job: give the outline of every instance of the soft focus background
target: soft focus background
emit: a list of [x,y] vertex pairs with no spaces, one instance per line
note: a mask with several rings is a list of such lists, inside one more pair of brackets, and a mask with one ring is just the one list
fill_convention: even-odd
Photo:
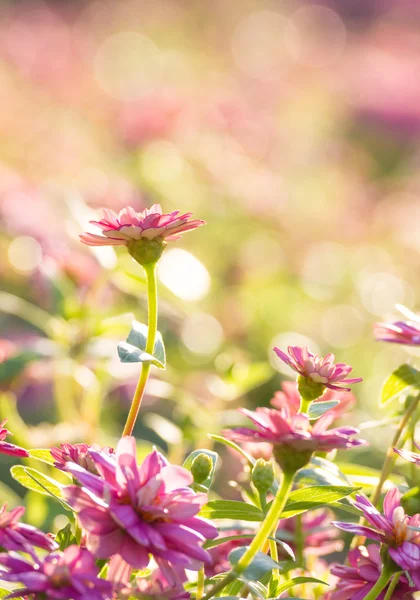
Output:
[[[415,0],[235,1],[193,2],[172,0],[101,2],[2,2],[0,6],[0,202],[1,232],[0,357],[1,417],[8,417],[13,441],[29,447],[47,447],[67,440],[114,444],[121,432],[140,366],[119,364],[115,345],[128,334],[132,318],[147,321],[143,270],[122,250],[85,248],[77,239],[103,206],[118,210],[128,204],[139,210],[159,201],[166,212],[180,208],[209,223],[170,246],[160,262],[160,328],[167,344],[168,369],[154,373],[135,433],[146,450],[153,443],[181,463],[188,450],[212,444],[206,434],[239,422],[236,407],[266,405],[283,378],[293,375],[273,355],[272,345],[307,344],[313,351],[334,352],[338,360],[350,363],[365,382],[354,389],[359,401],[353,423],[385,419],[391,414],[377,407],[377,396],[386,374],[407,358],[406,350],[372,341],[372,322],[392,316],[396,302],[419,308],[420,226],[420,6]],[[388,433],[383,427],[362,432],[371,440],[371,449],[351,454],[346,460],[380,466]],[[2,460],[0,493],[12,503],[23,490],[7,475],[11,460]],[[29,493],[29,519],[40,525],[53,505]],[[239,468],[225,452],[224,474]],[[233,492],[218,483],[225,496]]]

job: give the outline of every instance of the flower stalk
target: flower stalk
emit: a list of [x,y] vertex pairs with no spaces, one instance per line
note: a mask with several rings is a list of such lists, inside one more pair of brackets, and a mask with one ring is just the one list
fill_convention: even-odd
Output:
[[[146,274],[148,302],[148,333],[145,351],[153,356],[157,330],[158,312],[158,300],[156,270],[156,263],[144,264],[144,269]],[[128,436],[132,434],[134,427],[142,401],[150,372],[151,362],[143,362],[140,375],[134,394],[130,409],[122,436]]]
[[363,600],[377,600],[380,594],[386,587],[394,571],[389,565],[384,564],[381,575],[380,576],[376,583],[369,592],[365,595]]

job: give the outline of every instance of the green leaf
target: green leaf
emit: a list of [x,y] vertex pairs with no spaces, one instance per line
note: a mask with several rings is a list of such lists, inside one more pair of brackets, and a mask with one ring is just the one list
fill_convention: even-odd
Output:
[[[227,536],[213,540],[210,540],[203,544],[203,548],[207,549],[218,546],[224,543],[231,541],[243,540],[246,546],[246,540],[253,539],[255,536],[255,534],[243,534],[241,535],[237,535]],[[286,543],[282,540],[277,537],[269,537],[268,539],[274,541],[284,549],[287,554],[295,561],[295,556],[293,551],[291,547]],[[357,512],[360,514],[360,511]]]
[[205,492],[209,490],[211,486],[213,479],[216,467],[218,456],[216,452],[206,449],[199,449],[192,452],[185,460],[182,466],[191,472],[191,466],[194,460],[198,455],[202,454],[206,454],[211,459],[212,463],[212,468],[210,473],[208,477],[197,486],[197,484],[193,484],[192,488],[197,487],[204,488],[199,490]]
[[120,342],[117,348],[119,357],[122,363],[145,362],[149,362],[162,369],[166,369],[166,357],[164,344],[160,332],[157,332],[156,335],[153,355],[145,351],[147,342],[148,328],[145,324],[142,324],[137,321],[133,321],[131,330],[125,342]]
[[255,465],[256,460],[252,456],[247,453],[239,446],[232,441],[226,439],[219,435],[213,434],[209,434],[208,437],[213,440],[219,443],[236,450],[246,459],[251,467]]
[[63,500],[62,491],[63,486],[62,484],[32,468],[19,465],[16,465],[11,468],[11,476],[23,486],[28,489],[42,494],[51,496],[60,502],[65,509],[70,511],[72,510],[68,504]]
[[[0,599],[2,599],[9,595],[12,591],[11,589],[7,590],[3,588],[0,588]],[[23,598],[22,597],[18,597],[14,599],[17,600],[23,600]]]
[[226,500],[216,500],[210,502],[201,509],[200,516],[212,519],[226,519],[250,521],[262,521],[265,515],[262,511],[253,505],[238,501]]
[[327,401],[313,402],[310,407],[308,416],[310,420],[315,420],[322,416],[325,412],[333,408],[340,403],[336,400],[330,400],[332,401]]
[[406,363],[395,370],[385,382],[381,391],[380,404],[382,405],[386,404],[402,393],[404,392],[409,393],[412,388],[420,391],[420,372],[410,365]]
[[325,585],[330,585],[325,582],[314,577],[298,576],[282,583],[278,586],[276,591],[276,595],[279,595],[291,588],[297,585],[308,583],[315,583]]
[[50,465],[53,465],[55,461],[54,460],[49,449],[34,449],[29,451],[30,456],[34,458]]
[[311,486],[301,489],[292,491],[289,496],[287,503],[279,519],[286,519],[315,508],[335,502],[361,489],[356,487],[332,486]]
[[[241,579],[252,582],[255,581],[259,581],[267,573],[277,568],[281,568],[281,565],[262,552],[258,552],[255,556],[251,563],[241,574]],[[248,548],[248,546],[234,549],[229,554],[228,558],[232,565],[234,567]]]
[[21,497],[8,486],[0,481],[0,493],[1,503],[7,503],[9,508],[9,509],[20,505],[22,501]]
[[72,532],[70,523],[69,523],[56,534],[55,540],[59,546],[60,551],[64,551],[69,545],[77,544],[76,538]]
[[44,355],[38,352],[30,351],[25,351],[11,357],[7,359],[0,363],[0,381],[12,379],[21,373],[28,363],[38,359],[44,357]]

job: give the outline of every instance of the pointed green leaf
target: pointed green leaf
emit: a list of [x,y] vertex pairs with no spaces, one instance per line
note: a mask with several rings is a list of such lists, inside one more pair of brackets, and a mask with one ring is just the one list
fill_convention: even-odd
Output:
[[282,583],[277,587],[276,594],[278,596],[289,589],[297,585],[308,583],[315,583],[325,585],[330,585],[325,582],[314,577],[298,576]]
[[290,494],[285,507],[280,517],[282,519],[286,519],[315,508],[335,502],[361,489],[357,487],[333,486],[312,486],[292,491]]
[[65,527],[60,530],[56,535],[55,540],[59,546],[60,551],[64,551],[69,545],[77,544],[76,538],[72,532],[70,522]]
[[[281,564],[277,562],[262,552],[258,552],[255,556],[250,565],[241,574],[241,579],[252,582],[259,581],[267,573],[277,568],[281,568]],[[235,566],[248,548],[248,546],[236,548],[230,552],[228,558],[232,565]]]
[[159,331],[156,335],[153,355],[146,352],[148,330],[147,326],[136,321],[133,321],[131,330],[125,342],[120,342],[117,347],[120,360],[125,363],[142,362],[149,362],[162,369],[166,369],[166,355],[162,337]]
[[[0,599],[6,598],[11,592],[11,589],[7,590],[3,588],[0,588]],[[22,597],[18,597],[14,599],[17,600],[23,600],[23,598]]]
[[[207,549],[218,546],[224,543],[231,541],[236,541],[243,540],[246,546],[246,540],[252,540],[255,536],[255,534],[240,534],[230,536],[220,537],[214,540],[210,540],[203,544],[203,548]],[[274,541],[284,549],[287,554],[295,561],[295,556],[293,551],[291,547],[285,542],[277,537],[269,537],[268,539]],[[221,535],[224,532],[220,532]]]
[[406,363],[395,370],[385,382],[382,388],[381,393],[380,404],[383,405],[391,401],[402,393],[409,393],[413,389],[420,390],[420,372],[410,365]]
[[36,459],[48,464],[53,465],[55,461],[54,460],[49,449],[34,449],[29,451],[30,456]]
[[210,502],[201,509],[200,516],[212,519],[226,519],[250,521],[262,521],[265,515],[262,511],[253,505],[238,501],[226,500],[216,500]]
[[332,401],[327,401],[313,402],[310,407],[308,416],[310,420],[315,420],[322,416],[325,412],[333,408],[338,405],[339,401],[335,400],[330,400]]

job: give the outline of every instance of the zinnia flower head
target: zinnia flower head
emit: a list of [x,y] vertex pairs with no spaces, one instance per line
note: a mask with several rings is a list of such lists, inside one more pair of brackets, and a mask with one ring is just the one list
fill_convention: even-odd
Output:
[[367,442],[352,437],[360,432],[357,428],[345,426],[332,429],[327,429],[334,419],[334,415],[325,413],[312,425],[307,415],[303,413],[293,415],[286,404],[279,410],[258,407],[255,412],[244,409],[239,410],[253,421],[255,429],[241,427],[225,431],[224,434],[227,438],[239,443],[248,442],[268,442],[274,445],[273,453],[276,459],[284,469],[284,459],[304,461],[300,466],[294,468],[300,468],[308,462],[312,453],[319,451],[328,452],[334,449],[349,449]]
[[6,436],[10,434],[10,431],[3,427],[7,423],[7,419],[2,420],[0,423],[0,453],[12,456],[21,457],[28,457],[30,456],[28,451],[20,447],[5,441]]
[[34,600],[52,599],[57,600],[110,600],[112,596],[112,584],[108,581],[98,578],[99,570],[91,553],[86,549],[74,545],[68,547],[62,552],[55,552],[49,555],[44,559],[33,564],[14,553],[6,554],[0,554],[0,564],[6,569],[1,572],[1,579],[7,582],[20,584],[24,586],[8,596],[8,598],[19,597],[29,595]]
[[69,462],[77,464],[92,473],[98,474],[95,464],[89,452],[91,449],[97,452],[103,452],[109,454],[115,453],[112,447],[106,447],[102,448],[97,445],[90,446],[83,443],[74,444],[62,443],[59,448],[54,447],[50,449],[51,454],[54,459],[54,466],[59,469],[65,471],[67,470],[67,463]]
[[362,378],[346,378],[353,369],[349,365],[342,363],[334,364],[335,356],[329,352],[323,359],[321,356],[313,354],[305,347],[295,346],[288,346],[288,355],[278,348],[273,348],[279,358],[303,377],[310,380],[315,383],[321,384],[327,388],[340,391],[351,391],[346,385],[362,382]]
[[20,519],[23,515],[25,511],[25,507],[17,507],[8,512],[4,504],[0,509],[0,548],[4,550],[26,552],[34,556],[33,546],[50,551],[55,549],[59,546],[49,536],[29,524],[20,523]]
[[389,323],[385,323],[381,322],[374,325],[374,335],[376,340],[413,346],[420,345],[420,317],[401,305],[396,305],[396,307],[404,316],[409,317],[407,321],[400,320]]
[[81,241],[90,246],[126,246],[131,255],[141,264],[147,264],[158,260],[165,246],[166,241],[180,240],[181,234],[194,229],[204,224],[203,220],[190,220],[192,213],[179,214],[179,210],[164,215],[159,204],[155,204],[150,208],[138,213],[131,207],[124,208],[117,214],[109,209],[103,209],[103,219],[98,221],[89,222],[102,230],[102,236],[87,232],[80,235]]
[[352,523],[334,522],[333,524],[343,530],[378,541],[386,545],[392,559],[403,569],[409,572],[416,584],[420,586],[420,532],[415,529],[420,527],[420,514],[408,516],[401,505],[401,493],[396,487],[386,494],[383,505],[384,513],[382,514],[363,496],[357,495],[354,506],[363,512],[365,518],[374,528]]
[[76,464],[67,462],[67,469],[83,486],[69,486],[63,490],[66,499],[78,515],[81,524],[85,531],[87,546],[97,558],[108,558],[113,555],[110,566],[110,572],[122,571],[127,564],[126,577],[131,568],[146,569],[151,554],[171,586],[181,582],[180,569],[200,570],[202,564],[210,562],[210,556],[201,546],[204,541],[217,535],[217,530],[212,524],[196,515],[207,500],[207,494],[196,494],[189,486],[194,482],[191,473],[184,468],[170,465],[159,452],[154,451],[146,457],[141,466],[137,465],[135,438],[126,436],[118,442],[115,456],[90,450],[90,454],[100,475],[93,474]]
[[[377,581],[382,571],[382,563],[380,553],[380,547],[375,544],[371,544],[367,547],[361,546],[350,551],[348,555],[349,566],[338,564],[334,565],[331,569],[331,573],[340,578],[334,591],[328,595],[328,600],[360,600],[364,598],[373,587]],[[392,600],[413,600],[413,588],[409,588],[409,583],[405,577],[401,576],[395,589],[392,593]],[[388,586],[377,597],[378,600],[384,600]]]

